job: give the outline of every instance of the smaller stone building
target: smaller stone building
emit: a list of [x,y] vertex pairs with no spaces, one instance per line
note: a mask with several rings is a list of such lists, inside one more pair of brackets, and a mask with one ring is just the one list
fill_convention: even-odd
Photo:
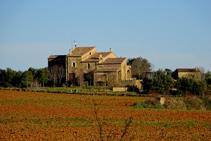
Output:
[[200,70],[196,67],[197,68],[178,68],[172,73],[172,77],[175,79],[181,78],[184,77],[193,78],[199,80],[201,80],[201,74]]

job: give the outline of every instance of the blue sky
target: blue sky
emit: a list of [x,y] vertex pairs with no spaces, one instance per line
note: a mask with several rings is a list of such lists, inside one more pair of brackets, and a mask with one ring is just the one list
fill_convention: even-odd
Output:
[[28,0],[6,0],[8,1],[0,0],[0,68],[5,69],[9,67],[15,70],[26,70],[30,67],[37,68],[42,68],[47,66],[47,58],[51,55],[64,55],[68,53],[72,46],[71,39],[76,40],[78,46],[82,47],[89,46],[97,46],[97,52],[108,52],[110,47],[118,57],[125,57],[130,58],[141,57],[145,58],[154,65],[154,70],[169,68],[173,70],[177,68],[187,68],[202,67],[206,70],[211,70],[211,0],[148,0],[56,0],[38,0],[34,1]]

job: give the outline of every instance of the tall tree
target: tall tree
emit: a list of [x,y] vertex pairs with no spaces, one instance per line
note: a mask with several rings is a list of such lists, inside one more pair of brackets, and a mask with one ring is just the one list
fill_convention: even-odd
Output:
[[146,73],[147,72],[151,71],[152,64],[148,62],[148,60],[141,57],[137,57],[139,58],[131,59],[132,61],[133,59],[131,66],[132,72],[132,76],[134,76],[139,79],[141,79],[145,77]]
[[48,82],[48,75],[49,73],[48,68],[41,68],[43,69],[39,69],[37,72],[37,76],[40,84],[41,83],[42,83],[44,88],[44,84]]
[[32,71],[25,71],[23,74],[22,82],[27,88],[29,85],[33,80],[33,76],[31,72]]
[[58,75],[57,77],[58,66],[56,65],[49,68],[49,80],[50,80],[53,82],[54,88],[56,83],[57,83]]
[[62,66],[58,66],[57,74],[59,82],[60,85],[61,83],[63,78],[65,78],[65,76],[66,72],[64,67]]

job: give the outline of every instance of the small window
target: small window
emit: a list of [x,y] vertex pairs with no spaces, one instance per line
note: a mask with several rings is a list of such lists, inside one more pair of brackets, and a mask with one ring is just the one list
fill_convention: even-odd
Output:
[[72,67],[76,67],[76,63],[74,61],[72,64]]
[[91,51],[89,54],[91,55]]
[[88,69],[90,69],[90,64],[88,62]]

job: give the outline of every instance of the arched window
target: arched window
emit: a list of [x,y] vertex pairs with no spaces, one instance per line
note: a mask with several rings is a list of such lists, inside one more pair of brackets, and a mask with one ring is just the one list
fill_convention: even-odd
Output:
[[88,54],[91,55],[91,52]]
[[76,63],[74,61],[72,64],[72,67],[76,67]]

